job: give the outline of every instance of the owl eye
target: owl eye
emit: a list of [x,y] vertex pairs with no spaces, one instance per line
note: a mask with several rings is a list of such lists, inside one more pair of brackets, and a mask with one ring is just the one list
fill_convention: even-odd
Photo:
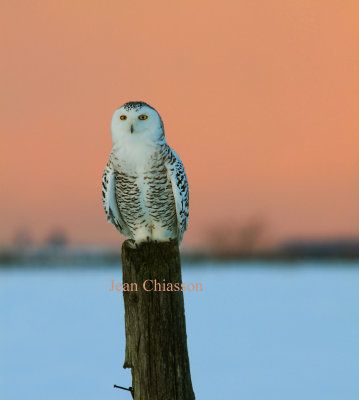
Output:
[[120,118],[122,120],[126,120],[127,118],[127,116],[125,115],[121,115]]
[[138,117],[140,120],[145,120],[149,117],[148,116],[143,114]]

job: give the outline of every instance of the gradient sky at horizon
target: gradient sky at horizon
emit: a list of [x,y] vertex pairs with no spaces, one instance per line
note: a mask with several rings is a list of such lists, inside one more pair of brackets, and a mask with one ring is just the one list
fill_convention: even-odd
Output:
[[182,158],[190,183],[190,225],[183,242],[189,246],[204,243],[210,229],[244,223],[253,218],[264,219],[270,238],[275,241],[293,237],[322,237],[359,236],[359,52],[359,2],[352,0],[266,0],[184,1],[180,2],[156,1],[52,1],[22,0],[1,2],[1,51],[0,77],[1,93],[0,148],[1,220],[0,243],[10,243],[18,230],[27,227],[40,242],[52,228],[63,228],[74,243],[116,243],[120,238],[114,227],[107,224],[101,202],[101,177],[111,149],[110,123],[113,110],[128,100],[144,100],[156,108],[164,120],[168,142]]

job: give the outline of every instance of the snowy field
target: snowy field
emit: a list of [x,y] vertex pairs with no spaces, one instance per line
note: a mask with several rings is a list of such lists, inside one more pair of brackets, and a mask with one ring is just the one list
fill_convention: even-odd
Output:
[[[241,263],[237,264],[210,264],[183,268],[183,282],[202,282],[204,291],[185,294],[188,341],[193,384],[197,399],[208,400],[232,399],[245,400],[359,400],[359,264],[284,264]],[[121,281],[121,269],[72,269],[59,267],[55,269],[28,269],[20,268],[0,270],[0,398],[6,400],[68,400],[131,399],[130,393],[113,388],[113,384],[127,386],[131,385],[130,372],[122,368],[124,357],[124,322],[122,293],[108,292],[112,280]]]

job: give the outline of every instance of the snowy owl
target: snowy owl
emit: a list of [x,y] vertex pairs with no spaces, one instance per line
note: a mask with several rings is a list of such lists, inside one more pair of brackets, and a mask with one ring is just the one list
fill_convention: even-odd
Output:
[[115,111],[112,118],[111,127],[113,146],[108,163],[105,168],[102,181],[102,198],[108,222],[113,224],[121,234],[138,244],[145,241],[168,241],[172,239],[177,239],[180,245],[184,232],[187,228],[189,200],[188,182],[183,165],[178,155],[170,148],[165,139],[163,121],[156,110],[144,102],[128,102]]

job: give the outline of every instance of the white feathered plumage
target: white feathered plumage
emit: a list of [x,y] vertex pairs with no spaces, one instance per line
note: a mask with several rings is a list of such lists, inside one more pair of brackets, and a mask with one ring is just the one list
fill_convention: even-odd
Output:
[[183,165],[179,157],[168,145],[165,140],[163,123],[157,111],[145,103],[141,102],[128,102],[114,112],[111,125],[113,148],[104,172],[102,182],[102,198],[108,222],[113,223],[120,233],[138,243],[149,240],[160,241],[175,239],[180,243],[187,228],[189,200],[188,183]]

